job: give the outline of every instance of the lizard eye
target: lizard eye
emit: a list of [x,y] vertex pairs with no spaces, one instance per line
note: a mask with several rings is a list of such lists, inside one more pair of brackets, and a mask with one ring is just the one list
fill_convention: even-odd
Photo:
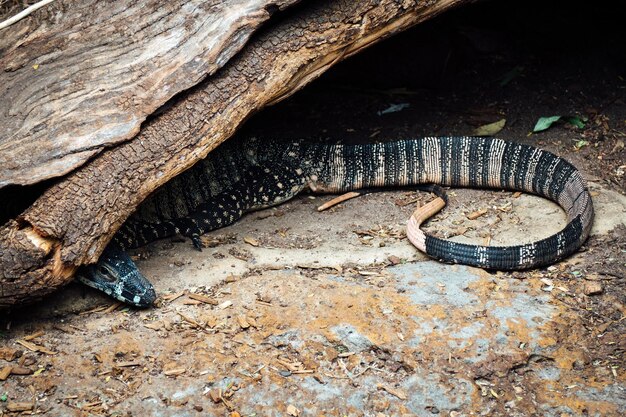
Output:
[[98,269],[99,272],[107,281],[112,282],[116,279],[111,275],[111,274],[108,269],[103,266],[100,266]]

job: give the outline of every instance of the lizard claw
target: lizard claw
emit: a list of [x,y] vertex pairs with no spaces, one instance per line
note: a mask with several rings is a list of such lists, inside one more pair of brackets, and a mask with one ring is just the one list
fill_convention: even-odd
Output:
[[199,236],[203,233],[202,232],[193,221],[186,221],[184,225],[184,229],[180,230],[180,233],[191,240],[195,248],[201,251],[203,246]]
[[194,234],[190,236],[190,237],[195,248],[199,250],[200,251],[202,251],[202,247],[203,247],[202,243],[198,234]]

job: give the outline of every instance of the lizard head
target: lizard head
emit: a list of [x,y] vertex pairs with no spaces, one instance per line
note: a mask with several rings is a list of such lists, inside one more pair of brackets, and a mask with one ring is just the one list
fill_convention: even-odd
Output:
[[153,286],[141,273],[133,261],[127,253],[111,243],[104,251],[96,264],[81,267],[77,274],[77,278],[80,282],[102,291],[114,298],[128,304],[143,308],[148,307],[153,304],[156,298],[156,294]]

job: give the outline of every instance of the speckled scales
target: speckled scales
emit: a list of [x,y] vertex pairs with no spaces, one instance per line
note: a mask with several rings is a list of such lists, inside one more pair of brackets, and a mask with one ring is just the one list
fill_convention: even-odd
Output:
[[543,240],[520,245],[499,247],[468,245],[437,238],[420,231],[412,231],[423,234],[426,254],[444,261],[502,270],[536,267],[552,263],[572,253],[582,245],[589,234],[593,218],[593,205],[584,180],[574,166],[552,153],[533,147],[492,138],[472,137],[427,137],[420,139],[361,145],[319,144],[261,142],[255,139],[226,145],[211,153],[209,157],[169,183],[148,199],[118,233],[115,240],[123,248],[140,246],[151,241],[178,233],[191,238],[196,242],[200,234],[232,223],[249,211],[282,203],[308,187],[314,192],[334,193],[364,188],[403,186],[433,183],[445,186],[518,190],[540,195],[558,203],[567,212],[568,224],[563,230]]

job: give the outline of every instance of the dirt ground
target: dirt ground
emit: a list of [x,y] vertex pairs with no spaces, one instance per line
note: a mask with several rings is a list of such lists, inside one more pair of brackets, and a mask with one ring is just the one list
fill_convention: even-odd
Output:
[[[443,17],[390,40],[345,63],[291,99],[261,113],[247,123],[241,134],[283,139],[302,137],[359,142],[431,135],[466,134],[483,125],[505,119],[504,129],[496,136],[546,148],[573,162],[588,180],[597,213],[592,235],[578,254],[544,269],[507,273],[439,263],[422,255],[406,241],[404,224],[416,206],[432,197],[407,189],[363,195],[321,213],[315,208],[332,197],[304,195],[276,208],[250,214],[234,225],[205,235],[202,253],[180,238],[156,242],[135,252],[139,266],[161,295],[156,307],[140,311],[122,306],[85,287],[73,284],[42,302],[0,317],[0,415],[91,416],[430,416],[617,416],[626,414],[626,149],[626,91],[624,50],[610,24],[611,11],[546,8],[540,17],[532,13],[533,7],[484,3]],[[540,198],[510,192],[449,189],[450,204],[426,226],[430,232],[457,240],[485,244],[515,244],[548,236],[564,226],[565,216],[557,206]],[[586,118],[584,129],[560,122],[544,132],[530,134],[538,117],[556,115]],[[378,115],[394,104],[404,109]]]

